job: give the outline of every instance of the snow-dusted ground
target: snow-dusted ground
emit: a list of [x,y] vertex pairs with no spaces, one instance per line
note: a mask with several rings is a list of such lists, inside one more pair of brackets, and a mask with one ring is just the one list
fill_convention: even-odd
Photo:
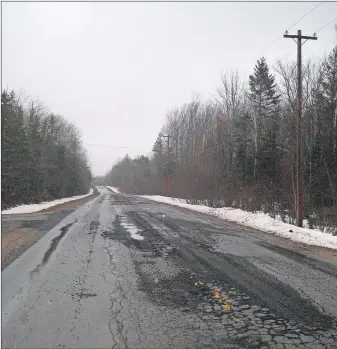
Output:
[[120,193],[119,189],[115,187],[107,186],[105,186],[114,192],[116,193]]
[[91,188],[88,194],[58,199],[52,201],[39,203],[40,204],[32,204],[22,205],[11,208],[8,209],[1,212],[1,214],[15,214],[32,213],[40,211],[61,204],[71,201],[77,200],[89,196],[93,194],[93,189]]
[[161,196],[149,196],[145,195],[140,197],[156,201],[170,204],[213,215],[226,220],[236,222],[266,232],[275,234],[305,244],[326,247],[333,249],[337,249],[337,237],[320,231],[316,229],[300,228],[273,218],[266,214],[261,212],[254,213],[228,207],[218,208],[213,208],[203,205],[197,205],[187,204],[186,201],[187,200]]

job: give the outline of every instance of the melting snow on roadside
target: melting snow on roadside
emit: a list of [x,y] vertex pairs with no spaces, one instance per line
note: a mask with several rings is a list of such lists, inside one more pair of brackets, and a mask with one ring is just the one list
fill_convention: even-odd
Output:
[[122,216],[121,219],[121,225],[130,233],[131,237],[132,238],[136,240],[143,240],[144,238],[143,236],[139,235],[139,232],[141,232],[141,230],[137,228],[134,224],[128,222],[126,218]]
[[32,213],[44,210],[57,205],[76,200],[84,198],[93,194],[93,189],[90,189],[89,193],[88,194],[58,199],[52,201],[44,202],[37,204],[32,204],[22,205],[11,208],[8,209],[1,212],[1,214],[17,214]]
[[106,185],[107,188],[116,193],[120,193],[119,189],[115,187],[107,186]]
[[187,200],[161,196],[141,196],[143,198],[187,208],[191,210],[213,215],[226,220],[238,223],[270,233],[272,233],[305,244],[326,247],[333,249],[337,249],[337,237],[326,233],[324,233],[317,229],[300,228],[290,224],[274,219],[268,215],[261,212],[254,213],[228,207],[218,208],[212,208],[207,206],[187,204],[186,201]]

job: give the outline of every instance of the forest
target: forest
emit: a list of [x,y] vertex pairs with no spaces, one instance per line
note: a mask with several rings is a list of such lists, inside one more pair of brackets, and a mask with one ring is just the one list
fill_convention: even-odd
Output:
[[59,116],[49,112],[40,102],[24,97],[22,93],[17,94],[13,91],[3,90],[1,96],[1,163],[2,167],[1,176],[1,210],[21,204],[35,203],[87,193],[91,185],[92,177],[87,158],[81,139],[79,131],[76,127]]
[[[295,218],[296,186],[296,62],[279,60],[270,68],[265,58],[260,58],[249,77],[241,78],[238,72],[229,71],[221,77],[214,99],[202,101],[198,96],[185,104],[168,111],[166,121],[154,142],[152,156],[139,156],[132,159],[127,155],[120,161],[102,178],[96,178],[98,182],[117,187],[128,193],[141,194],[155,194],[188,199],[192,203],[202,202],[214,207],[229,206],[251,211],[262,211],[294,224]],[[336,234],[337,220],[337,45],[326,57],[308,59],[303,64],[303,131],[304,217],[308,225]],[[164,185],[167,177],[168,186]]]

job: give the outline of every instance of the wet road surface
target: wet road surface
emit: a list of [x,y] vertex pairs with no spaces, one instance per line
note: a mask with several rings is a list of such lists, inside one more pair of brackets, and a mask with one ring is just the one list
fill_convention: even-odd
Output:
[[93,348],[169,348],[336,348],[337,338],[337,262],[309,256],[293,249],[299,246],[292,242],[281,243],[281,239],[219,220],[213,217],[129,195],[115,194],[103,187],[99,187],[100,195],[70,214],[4,270],[2,276],[2,347],[66,348],[70,347]]
[[68,202],[54,206],[39,212],[23,214],[2,214],[1,219],[1,268],[2,270],[10,264],[31,246],[47,233],[57,224],[63,220],[64,218],[97,195],[98,195],[98,191],[95,189],[92,196]]

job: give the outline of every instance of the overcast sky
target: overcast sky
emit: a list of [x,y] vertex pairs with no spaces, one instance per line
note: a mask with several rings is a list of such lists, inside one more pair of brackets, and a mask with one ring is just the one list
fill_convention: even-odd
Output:
[[[227,70],[238,70],[241,76],[246,79],[253,69],[255,60],[264,53],[269,65],[273,64],[276,58],[296,59],[296,45],[292,40],[280,38],[265,54],[265,49],[280,35],[319,3],[124,3],[8,3],[2,3],[2,87],[17,90],[23,89],[27,95],[40,100],[53,112],[74,123],[81,131],[94,173],[101,175],[111,168],[112,164],[127,152],[132,156],[149,153],[164,121],[167,110],[189,101],[198,92],[204,100],[213,94],[220,80],[221,73]],[[297,29],[302,29],[304,35],[310,35],[337,16],[337,2],[321,4],[289,32],[295,34]],[[303,58],[328,54],[336,43],[336,32],[332,23],[317,34],[319,40],[307,42],[303,48]],[[129,148],[98,147],[88,144],[106,145]]]

